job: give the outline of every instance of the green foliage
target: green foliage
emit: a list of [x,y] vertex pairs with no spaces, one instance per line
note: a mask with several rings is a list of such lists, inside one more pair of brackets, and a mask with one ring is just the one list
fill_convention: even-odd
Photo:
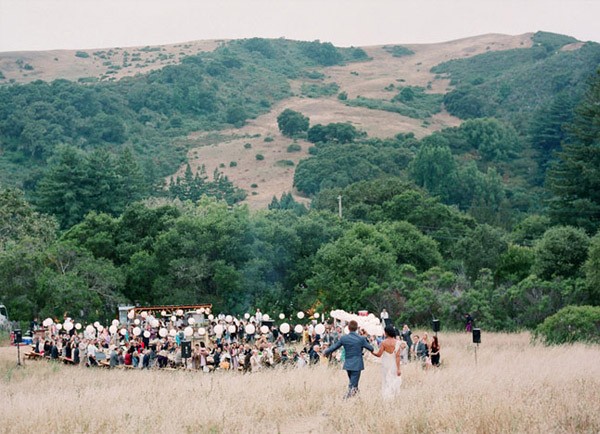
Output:
[[510,50],[489,52],[468,58],[448,61],[434,67],[431,72],[451,77],[451,83],[456,89],[445,95],[444,100],[445,108],[452,114],[464,119],[480,117],[494,117],[509,121],[521,133],[526,133],[536,109],[550,105],[556,94],[562,91],[569,95],[577,97],[582,94],[588,77],[595,72],[600,61],[600,45],[595,43],[587,43],[577,50],[555,52],[553,48],[548,51],[546,47],[555,47],[556,43],[551,41],[543,34],[538,34],[538,40],[543,40],[545,46],[538,42],[531,48],[523,48]]
[[[250,143],[245,143],[244,145],[244,149],[250,149],[252,148],[252,144]],[[267,138],[269,137],[265,138],[265,141],[267,141]]]
[[330,123],[325,126],[318,124],[310,128],[307,133],[307,140],[313,143],[323,143],[325,142],[342,144],[354,142],[361,134],[354,126],[349,123]]
[[76,51],[75,56],[81,58],[88,58],[90,57],[89,53],[88,53],[84,51]]
[[347,100],[346,104],[350,106],[365,107],[370,109],[387,111],[418,119],[425,119],[441,111],[441,106],[444,96],[440,94],[436,94],[426,93],[424,88],[408,86],[402,88],[398,94],[389,101],[385,100],[366,98],[360,96],[352,100]]
[[573,43],[578,42],[578,40],[572,37],[548,32],[538,31],[533,35],[532,40],[534,44],[538,44],[542,46],[549,52],[555,51],[561,48],[565,45]]
[[346,91],[343,91],[338,94],[338,100],[342,101],[346,101],[348,99],[348,95]]
[[69,146],[61,146],[50,161],[48,170],[45,175],[39,182],[35,197],[37,206],[41,211],[55,216],[63,229],[80,222],[89,211],[96,211],[117,215],[129,204],[147,195],[147,189],[139,166],[130,150],[126,149],[118,156],[114,156],[101,149],[88,153]]
[[195,174],[188,164],[183,178],[179,177],[175,179],[171,178],[166,195],[171,198],[176,198],[184,201],[189,200],[196,204],[203,196],[215,198],[226,201],[230,206],[245,199],[247,195],[245,191],[239,188],[234,186],[227,176],[215,169],[213,173],[213,177],[212,181],[210,181],[203,165]]
[[325,66],[331,66],[339,64],[343,61],[343,56],[341,52],[329,42],[322,43],[317,40],[312,42],[300,42],[301,49],[305,56],[309,57],[320,65]]
[[229,163],[229,167],[237,167],[238,163],[236,161],[232,161]]
[[274,197],[268,207],[269,210],[289,210],[293,211],[297,215],[305,215],[308,211],[304,204],[297,202],[293,197],[291,192],[281,194],[280,200]]
[[374,179],[386,175],[399,175],[407,165],[410,158],[410,152],[391,146],[378,146],[363,144],[347,144],[343,145],[331,145],[323,146],[314,157],[302,160],[297,165],[294,177],[294,186],[306,194],[314,194],[325,188],[344,187],[358,181]]
[[330,96],[334,95],[339,91],[339,86],[335,83],[318,84],[312,83],[303,83],[301,87],[301,94],[309,98],[316,98]]
[[503,231],[488,225],[484,224],[478,226],[472,230],[468,231],[466,235],[458,242],[456,256],[462,259],[466,273],[472,280],[476,279],[482,269],[496,270],[499,264],[500,259],[505,252],[507,252],[508,246],[506,239],[506,235]]
[[551,218],[558,223],[582,227],[590,233],[595,233],[600,226],[600,175],[597,169],[600,165],[600,70],[598,70],[584,98],[578,107],[570,129],[572,139],[563,147],[563,151],[558,153],[556,165],[552,166],[547,175],[547,184],[551,192],[555,195],[551,204]]
[[578,342],[595,343],[600,343],[600,307],[596,306],[567,306],[548,318],[536,328],[536,337],[541,338],[546,344],[555,345]]
[[293,144],[288,145],[287,150],[288,153],[299,152],[302,150],[302,146],[296,143],[291,143]]
[[542,237],[535,244],[536,261],[534,270],[541,278],[548,279],[562,277],[573,277],[580,274],[580,268],[587,259],[589,239],[583,230],[567,226],[557,226],[547,230]]
[[317,253],[312,278],[307,282],[309,287],[314,291],[315,300],[321,303],[326,310],[336,305],[343,309],[355,311],[365,305],[366,299],[374,295],[390,284],[396,261],[389,240],[373,227],[362,223],[357,223],[340,238],[336,241],[322,247]]
[[464,134],[468,143],[473,149],[477,149],[484,160],[491,161],[505,160],[510,156],[514,156],[520,149],[520,140],[516,132],[512,126],[503,124],[499,121],[495,119],[472,119],[465,122],[459,127]]
[[284,167],[292,167],[296,164],[291,160],[279,160],[275,163],[277,166]]
[[303,115],[299,112],[290,109],[286,109],[278,115],[277,119],[278,127],[282,134],[289,137],[293,137],[307,131],[309,127],[309,118]]
[[56,230],[56,222],[50,217],[36,213],[30,204],[25,201],[23,193],[21,191],[13,189],[0,189],[0,252],[13,246],[25,242],[35,245],[37,243],[46,244],[54,239]]
[[402,57],[412,55],[414,54],[414,51],[406,47],[399,45],[387,46],[387,45],[383,47],[383,48],[394,57]]
[[261,161],[265,159],[264,155],[260,154],[257,154],[256,153],[255,158],[257,161]]
[[596,234],[596,236],[592,238],[589,247],[588,258],[584,265],[583,269],[585,273],[587,286],[590,296],[590,302],[596,305],[600,305],[600,234]]
[[514,242],[525,246],[532,246],[535,241],[543,236],[545,232],[551,225],[550,217],[533,214],[528,216],[516,225],[513,229],[511,237]]

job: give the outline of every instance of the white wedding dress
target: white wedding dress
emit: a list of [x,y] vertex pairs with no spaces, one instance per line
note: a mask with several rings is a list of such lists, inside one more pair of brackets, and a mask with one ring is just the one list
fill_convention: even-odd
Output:
[[396,396],[399,392],[400,387],[402,383],[402,377],[397,375],[396,355],[399,350],[400,352],[400,341],[397,341],[394,351],[390,353],[383,351],[381,358],[382,382],[382,397],[385,399],[390,399]]

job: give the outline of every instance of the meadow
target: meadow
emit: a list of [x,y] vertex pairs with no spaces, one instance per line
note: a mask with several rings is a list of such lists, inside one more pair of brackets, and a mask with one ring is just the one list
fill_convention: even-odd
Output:
[[600,426],[600,347],[581,345],[548,347],[530,342],[530,334],[483,334],[476,359],[470,335],[441,333],[442,368],[424,370],[415,363],[404,367],[402,393],[394,401],[383,401],[380,396],[380,376],[377,361],[369,357],[361,381],[361,394],[350,400],[341,400],[346,386],[346,374],[337,368],[326,367],[278,369],[243,375],[231,372],[218,373],[113,370],[78,368],[42,361],[26,361],[22,367],[16,367],[16,349],[7,347],[0,348],[0,432],[22,433],[43,430],[47,432],[155,432],[338,433],[599,433]]

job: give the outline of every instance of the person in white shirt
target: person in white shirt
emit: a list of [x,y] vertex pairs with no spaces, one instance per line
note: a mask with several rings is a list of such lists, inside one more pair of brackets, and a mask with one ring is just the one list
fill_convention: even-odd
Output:
[[95,345],[95,341],[94,340],[90,340],[88,345],[87,348],[87,352],[88,362],[90,366],[97,366],[98,364],[96,360],[96,351],[97,349]]
[[389,315],[385,308],[383,309],[380,315],[380,317],[382,321],[388,319],[389,319]]

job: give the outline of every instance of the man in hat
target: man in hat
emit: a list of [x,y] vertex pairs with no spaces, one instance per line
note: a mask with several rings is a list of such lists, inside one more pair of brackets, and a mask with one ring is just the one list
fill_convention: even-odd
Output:
[[348,323],[349,334],[343,336],[334,344],[322,353],[326,356],[343,346],[345,351],[345,359],[343,367],[347,372],[349,380],[348,390],[344,398],[348,398],[354,396],[358,391],[358,387],[361,371],[364,370],[363,353],[363,348],[373,352],[374,350],[373,346],[369,343],[365,337],[361,336],[357,333],[358,325],[356,321],[353,320]]

